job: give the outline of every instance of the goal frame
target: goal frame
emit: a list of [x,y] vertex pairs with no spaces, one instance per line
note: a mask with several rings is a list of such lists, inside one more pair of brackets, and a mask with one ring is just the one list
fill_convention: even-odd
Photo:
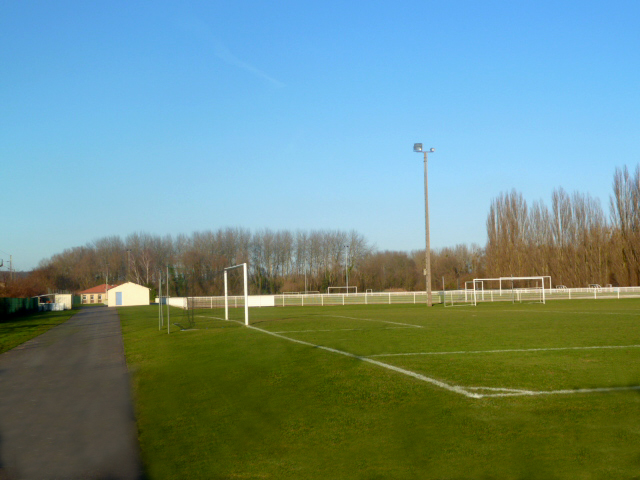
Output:
[[473,280],[474,286],[474,291],[476,288],[476,284],[480,284],[481,286],[482,297],[484,298],[484,286],[485,282],[498,282],[499,286],[499,294],[502,295],[503,291],[509,289],[503,289],[503,282],[512,282],[512,286],[514,281],[532,280],[541,281],[541,286],[535,288],[539,288],[541,292],[541,299],[540,303],[546,304],[546,293],[545,291],[546,287],[545,283],[548,281],[549,286],[548,287],[550,290],[552,287],[551,276],[538,275],[536,276],[519,276],[517,277],[513,276],[489,278],[477,278]]
[[[477,297],[475,289],[468,289],[466,283],[472,283],[466,281],[464,290],[443,290],[443,307],[456,307],[473,306],[477,306]],[[447,294],[449,294],[450,303],[447,302]],[[461,297],[456,302],[455,298],[457,297]]]
[[229,310],[228,279],[228,271],[238,268],[243,268],[244,298],[244,322],[245,326],[249,326],[249,313],[248,290],[248,280],[247,263],[243,263],[233,266],[224,268],[224,288],[225,310],[225,320],[229,321],[229,315],[228,308]]
[[[358,293],[357,288],[358,287],[354,285],[352,286],[335,286],[327,287],[327,294],[346,294],[348,295],[351,293],[356,294]],[[346,292],[342,292],[332,293],[330,289],[339,289],[346,290]],[[356,290],[352,292],[349,292],[350,288]]]

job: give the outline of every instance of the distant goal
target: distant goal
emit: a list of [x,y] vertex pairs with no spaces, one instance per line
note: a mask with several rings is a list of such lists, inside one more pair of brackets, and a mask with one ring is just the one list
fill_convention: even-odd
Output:
[[525,276],[513,277],[509,277],[483,278],[474,279],[472,287],[478,301],[510,301],[514,303],[546,303],[546,296],[545,291],[548,281],[548,288],[551,288],[551,276]]
[[443,303],[444,307],[477,306],[477,297],[475,289],[473,287],[473,281],[469,281],[465,283],[465,290],[459,290],[443,291]]
[[327,288],[327,293],[330,294],[356,294],[358,293],[357,286],[333,286]]

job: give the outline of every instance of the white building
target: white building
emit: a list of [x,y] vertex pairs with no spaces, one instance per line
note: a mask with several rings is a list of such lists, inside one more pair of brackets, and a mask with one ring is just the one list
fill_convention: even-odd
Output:
[[146,287],[130,282],[128,282],[108,290],[108,307],[123,306],[127,306],[150,305],[150,289]]

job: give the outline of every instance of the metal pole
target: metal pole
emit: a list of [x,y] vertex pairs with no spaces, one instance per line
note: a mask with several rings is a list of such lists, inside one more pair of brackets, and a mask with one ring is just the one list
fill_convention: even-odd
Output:
[[228,311],[228,287],[227,270],[224,270],[224,290],[225,310],[225,320],[229,320]]
[[348,252],[349,246],[345,245],[345,263],[346,283],[346,292],[348,295],[349,291],[349,285],[348,266]]
[[424,154],[425,199],[425,211],[426,233],[426,280],[427,302],[428,307],[432,306],[431,278],[430,255],[430,242],[429,219],[428,192],[428,175],[427,171],[428,161],[428,155],[426,150]]
[[169,335],[170,331],[170,312],[168,298],[169,300],[169,267],[167,264],[167,321],[167,332]]
[[248,278],[247,263],[243,264],[244,287],[244,299],[245,321],[245,325],[249,326],[249,322],[248,287]]
[[162,315],[162,288],[161,273],[161,269],[159,272],[159,286],[158,291],[159,299],[158,297],[159,303],[159,330],[161,330],[162,324],[163,326]]

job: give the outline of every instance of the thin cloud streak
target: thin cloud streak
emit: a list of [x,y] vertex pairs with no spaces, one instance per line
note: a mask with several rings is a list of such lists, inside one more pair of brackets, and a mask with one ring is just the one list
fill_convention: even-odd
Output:
[[284,83],[272,77],[250,64],[241,60],[231,53],[224,45],[219,42],[214,40],[214,54],[224,62],[244,70],[254,75],[267,81],[278,88],[285,87]]
[[229,65],[236,67],[266,81],[275,87],[282,88],[285,84],[252,65],[240,59],[236,56],[223,44],[212,35],[208,26],[199,19],[195,17],[191,17],[180,22],[182,29],[194,35],[212,48],[213,52],[216,57]]

